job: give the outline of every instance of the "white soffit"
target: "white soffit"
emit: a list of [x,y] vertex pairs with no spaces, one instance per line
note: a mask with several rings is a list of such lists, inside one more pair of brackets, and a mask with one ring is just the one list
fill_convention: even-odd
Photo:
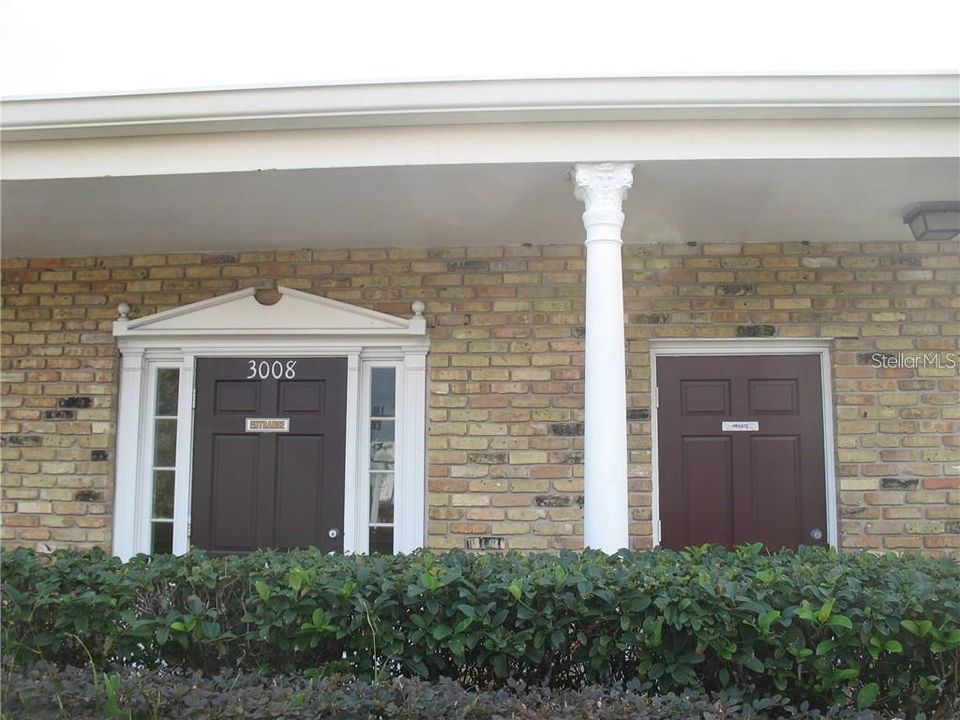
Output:
[[[535,244],[579,244],[583,242],[582,205],[574,198],[568,163],[457,165],[290,170],[268,172],[38,180],[3,183],[3,251],[8,257],[77,256],[315,248],[445,247]],[[916,201],[960,198],[960,159],[955,158],[638,161],[625,206],[624,240],[628,243],[685,242],[914,241],[901,217]],[[350,284],[333,263],[326,282]]]

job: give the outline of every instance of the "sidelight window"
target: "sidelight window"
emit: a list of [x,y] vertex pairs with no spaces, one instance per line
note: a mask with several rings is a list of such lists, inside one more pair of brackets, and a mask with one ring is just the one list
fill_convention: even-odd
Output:
[[153,400],[152,435],[153,447],[151,466],[150,544],[152,553],[171,553],[173,549],[174,497],[176,461],[178,412],[180,371],[176,368],[158,368],[156,374],[156,387]]
[[392,553],[394,548],[394,527],[396,460],[396,377],[396,367],[372,367],[370,371],[369,394],[369,453],[368,457],[369,519],[369,553]]

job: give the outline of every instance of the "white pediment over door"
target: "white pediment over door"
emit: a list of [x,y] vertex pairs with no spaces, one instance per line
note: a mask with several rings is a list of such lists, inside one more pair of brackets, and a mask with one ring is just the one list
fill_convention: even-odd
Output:
[[114,335],[120,337],[256,335],[426,335],[422,302],[413,303],[414,317],[407,319],[367,309],[293,289],[279,286],[280,299],[272,304],[262,304],[255,296],[256,288],[241,290],[133,320],[122,317],[114,323]]

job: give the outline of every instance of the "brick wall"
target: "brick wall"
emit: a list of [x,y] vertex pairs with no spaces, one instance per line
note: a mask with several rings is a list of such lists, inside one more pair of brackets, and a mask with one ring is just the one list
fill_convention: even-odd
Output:
[[[580,546],[582,532],[583,251],[579,245],[436,249],[314,250],[51,259],[8,259],[3,262],[3,543],[110,546],[118,354],[109,331],[119,302],[128,302],[136,317],[252,285],[272,287],[275,282],[390,313],[408,315],[411,300],[424,299],[431,337],[428,457],[429,546],[544,549]],[[650,546],[649,339],[758,336],[836,338],[833,349],[842,545],[846,548],[911,549],[960,555],[960,389],[956,367],[897,367],[925,353],[936,354],[944,364],[957,357],[960,259],[956,243],[635,245],[624,249],[632,544]]]

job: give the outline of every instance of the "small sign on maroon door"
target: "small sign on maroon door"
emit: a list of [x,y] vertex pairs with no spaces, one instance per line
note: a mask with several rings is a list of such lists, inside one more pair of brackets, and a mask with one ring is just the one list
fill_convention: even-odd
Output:
[[277,433],[286,433],[290,431],[290,418],[245,418],[245,432],[264,433],[268,432]]
[[722,421],[721,426],[722,431],[745,432],[754,432],[759,431],[759,423],[756,421]]

